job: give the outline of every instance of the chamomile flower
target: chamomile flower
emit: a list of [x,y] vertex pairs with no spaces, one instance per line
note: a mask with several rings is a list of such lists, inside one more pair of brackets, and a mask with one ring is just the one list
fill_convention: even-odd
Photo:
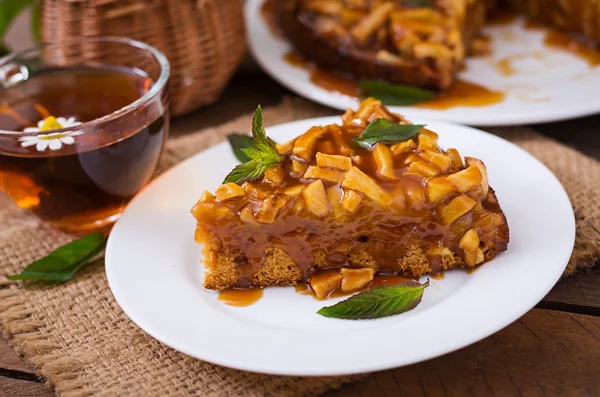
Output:
[[[62,133],[58,132],[45,134],[40,134],[28,136],[24,136],[19,138],[22,147],[29,147],[35,145],[37,151],[42,152],[49,148],[51,150],[60,150],[63,145],[71,145],[76,141],[73,137],[81,134],[83,132],[77,131],[73,132],[66,132]],[[49,130],[66,128],[82,124],[73,117],[66,118],[62,117],[54,118],[52,115],[37,123],[37,127],[24,128],[24,132],[41,132]]]

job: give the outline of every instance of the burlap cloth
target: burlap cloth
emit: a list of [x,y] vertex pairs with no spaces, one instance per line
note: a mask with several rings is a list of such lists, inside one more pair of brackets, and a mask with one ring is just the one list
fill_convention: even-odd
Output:
[[[238,371],[217,366],[188,357],[163,345],[145,334],[130,321],[117,305],[107,285],[103,264],[101,259],[86,268],[71,281],[62,285],[24,284],[0,280],[0,323],[7,338],[63,396],[114,396],[118,395],[161,396],[195,395],[202,396],[285,396],[316,395],[361,377],[308,378],[271,376]],[[525,149],[545,163],[558,177],[569,194],[577,221],[577,237],[574,251],[564,275],[570,275],[579,268],[591,267],[600,256],[600,163],[572,149],[525,128],[493,129],[493,131]],[[31,262],[70,240],[71,236],[53,229],[30,214],[10,205],[0,211],[0,274],[15,273]],[[160,165],[160,172],[193,154],[223,140],[229,131],[249,131],[252,115],[247,114],[225,124],[170,141]],[[305,118],[339,113],[298,99],[286,99],[278,106],[265,110],[265,121],[269,125]]]

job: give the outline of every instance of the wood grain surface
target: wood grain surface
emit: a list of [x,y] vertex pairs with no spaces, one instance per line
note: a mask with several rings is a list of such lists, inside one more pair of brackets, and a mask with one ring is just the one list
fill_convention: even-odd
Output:
[[[519,320],[496,334],[476,344],[447,355],[415,365],[378,373],[357,384],[348,385],[337,391],[328,393],[328,397],[448,396],[600,396],[600,294],[600,265],[588,272],[559,282],[542,302]],[[172,121],[172,136],[182,135],[201,128],[220,124],[240,114],[253,111],[258,103],[267,106],[277,103],[283,96],[290,93],[251,66],[235,77],[223,98],[217,104]],[[34,369],[13,350],[4,339],[0,336],[0,397],[49,397],[56,394],[35,375]],[[596,130],[600,122],[600,115],[579,120],[535,126],[537,130],[578,149],[600,160],[600,133]]]

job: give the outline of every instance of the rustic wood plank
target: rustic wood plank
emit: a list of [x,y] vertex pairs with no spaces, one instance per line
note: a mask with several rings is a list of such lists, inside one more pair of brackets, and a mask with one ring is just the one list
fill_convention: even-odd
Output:
[[34,373],[34,368],[23,358],[9,345],[4,337],[0,335],[0,369],[4,369],[12,371],[20,371],[30,373]]
[[538,306],[544,308],[551,308],[586,314],[600,315],[600,269],[596,269],[590,272],[582,273],[576,276],[560,281],[550,292]]
[[589,316],[541,309],[533,309],[519,320],[496,334],[476,344],[447,355],[415,365],[377,373],[367,381],[344,387],[335,394],[329,392],[325,397],[353,397],[357,395],[374,397],[395,396],[524,396],[595,396],[600,389],[600,359],[600,317]]
[[55,397],[56,395],[53,390],[46,385],[42,383],[9,378],[0,376],[0,397]]

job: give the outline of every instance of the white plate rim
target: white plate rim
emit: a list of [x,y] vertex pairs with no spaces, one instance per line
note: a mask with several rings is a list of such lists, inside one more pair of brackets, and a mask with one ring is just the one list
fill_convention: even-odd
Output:
[[[245,7],[246,25],[249,49],[253,57],[264,71],[283,86],[305,98],[331,108],[342,110],[349,108],[355,108],[357,104],[356,100],[338,93],[329,92],[311,83],[309,79],[297,79],[285,77],[286,72],[298,68],[283,62],[270,62],[267,56],[268,49],[256,37],[261,37],[266,29],[270,39],[280,43],[283,39],[274,37],[269,32],[260,14],[260,7],[265,0],[247,0]],[[571,101],[568,105],[549,111],[539,108],[532,111],[509,115],[505,112],[482,112],[480,107],[466,108],[471,110],[468,116],[446,115],[449,111],[438,111],[413,107],[393,106],[388,107],[393,111],[399,113],[412,112],[416,117],[463,124],[474,126],[512,126],[528,124],[548,123],[573,119],[597,114],[600,110],[600,95],[593,100],[583,101]],[[282,67],[275,66],[278,63],[282,63]],[[283,54],[278,54],[279,61]]]
[[[535,296],[529,296],[527,304],[514,311],[510,316],[503,319],[502,323],[489,324],[475,333],[465,336],[457,343],[449,344],[442,348],[430,349],[427,353],[409,362],[401,360],[393,360],[376,364],[362,365],[358,364],[337,368],[311,368],[295,369],[283,368],[260,362],[245,364],[222,358],[214,354],[202,354],[188,348],[185,343],[181,343],[156,331],[154,325],[148,326],[145,320],[138,316],[125,291],[120,286],[118,267],[113,259],[117,240],[121,238],[123,224],[122,220],[118,221],[109,238],[106,251],[106,271],[108,282],[114,297],[127,316],[144,331],[164,344],[190,356],[216,364],[241,370],[278,375],[311,376],[330,376],[355,374],[382,370],[416,363],[449,353],[474,343],[498,331],[518,319],[542,299],[559,279],[570,257],[575,238],[575,220],[573,215],[569,217],[570,227],[563,232],[563,242],[571,248],[555,261],[564,264],[554,268],[553,273],[548,275],[542,285],[537,285]],[[547,172],[549,179],[561,193],[558,199],[571,208],[569,198],[556,177],[541,162],[519,147],[495,135],[469,127],[444,122],[434,121],[436,131],[441,131],[445,125],[484,135],[493,142],[501,142],[508,144],[540,165]],[[152,191],[153,187],[193,162],[196,158],[221,149],[227,145],[226,142],[210,148],[195,155],[170,169],[154,181],[132,200],[126,209],[121,219],[127,219],[127,215],[136,204]],[[339,121],[339,116],[335,116],[296,121],[267,128],[267,132],[274,129],[294,128],[295,125],[302,125],[307,123],[311,125],[326,124]]]

